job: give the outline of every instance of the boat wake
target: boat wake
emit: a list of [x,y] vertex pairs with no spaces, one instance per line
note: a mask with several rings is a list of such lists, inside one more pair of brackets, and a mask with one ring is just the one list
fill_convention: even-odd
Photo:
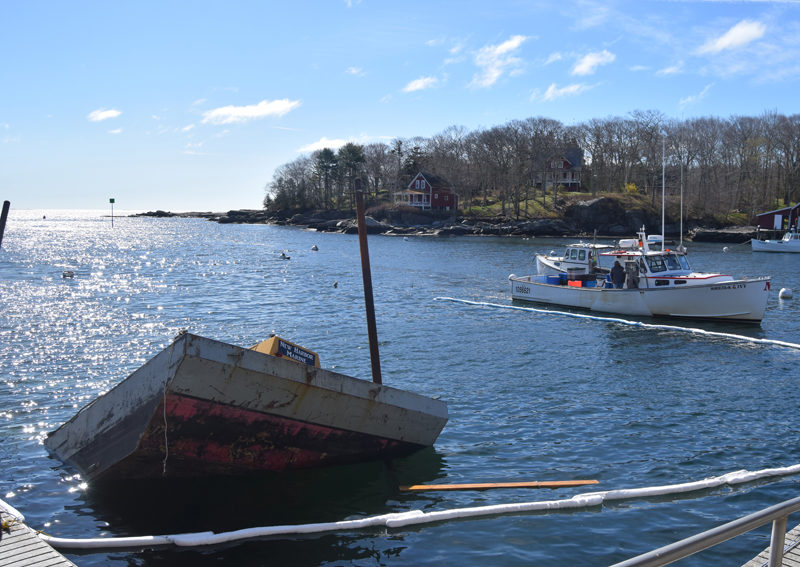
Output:
[[600,321],[649,329],[671,331],[688,333],[700,336],[706,336],[750,343],[800,350],[800,344],[771,339],[765,339],[736,334],[711,331],[698,328],[648,323],[614,317],[608,317],[536,308],[461,299],[449,297],[437,297],[433,300],[447,301],[475,306],[514,310]]

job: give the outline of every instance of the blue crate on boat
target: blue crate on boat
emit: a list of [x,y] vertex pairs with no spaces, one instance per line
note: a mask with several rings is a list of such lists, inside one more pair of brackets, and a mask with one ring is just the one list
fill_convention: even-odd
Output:
[[546,277],[546,281],[545,283],[552,285],[559,285],[561,279],[559,275],[547,275]]
[[593,280],[588,280],[583,282],[583,287],[596,287],[597,285],[597,283],[595,279],[591,279]]

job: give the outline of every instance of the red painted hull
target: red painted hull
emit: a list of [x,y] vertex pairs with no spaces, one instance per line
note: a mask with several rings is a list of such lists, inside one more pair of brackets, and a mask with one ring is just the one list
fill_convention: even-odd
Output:
[[189,334],[182,334],[167,348],[104,395],[91,402],[45,440],[46,448],[90,479],[109,479],[241,475],[306,468],[400,456],[433,444],[448,419],[444,402],[382,385],[378,385],[305,364]]
[[[171,393],[164,404],[158,406],[141,439],[137,450],[109,470],[106,476],[117,478],[147,478],[155,476],[220,476],[254,474],[260,472],[310,468],[365,460],[374,455],[399,456],[418,450],[421,446],[288,419]],[[166,437],[164,433],[165,418],[167,425]]]

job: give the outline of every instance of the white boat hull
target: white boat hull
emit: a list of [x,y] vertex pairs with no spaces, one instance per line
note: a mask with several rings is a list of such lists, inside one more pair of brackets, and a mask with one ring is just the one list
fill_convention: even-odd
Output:
[[797,253],[800,253],[800,241],[796,240],[789,241],[779,240],[760,240],[752,239],[751,241],[752,251],[757,252]]
[[770,285],[769,278],[733,280],[679,287],[624,289],[612,289],[601,287],[575,287],[567,285],[556,285],[545,283],[537,276],[513,276],[509,277],[512,299],[550,304],[601,312],[635,316],[677,317],[684,318],[760,323],[765,314]]

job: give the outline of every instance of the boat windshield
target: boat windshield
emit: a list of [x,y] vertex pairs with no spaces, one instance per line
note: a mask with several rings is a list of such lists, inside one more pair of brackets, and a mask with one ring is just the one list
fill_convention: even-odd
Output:
[[650,271],[654,273],[669,271],[690,270],[688,261],[684,255],[671,253],[669,254],[658,254],[647,256],[647,260]]
[[586,249],[568,248],[565,253],[564,258],[565,260],[569,260],[586,261]]
[[666,265],[668,270],[677,270],[681,269],[680,263],[675,255],[669,254],[664,257]]
[[666,266],[663,257],[659,255],[655,255],[651,256],[647,256],[647,260],[650,272],[656,273],[659,272],[666,271]]

